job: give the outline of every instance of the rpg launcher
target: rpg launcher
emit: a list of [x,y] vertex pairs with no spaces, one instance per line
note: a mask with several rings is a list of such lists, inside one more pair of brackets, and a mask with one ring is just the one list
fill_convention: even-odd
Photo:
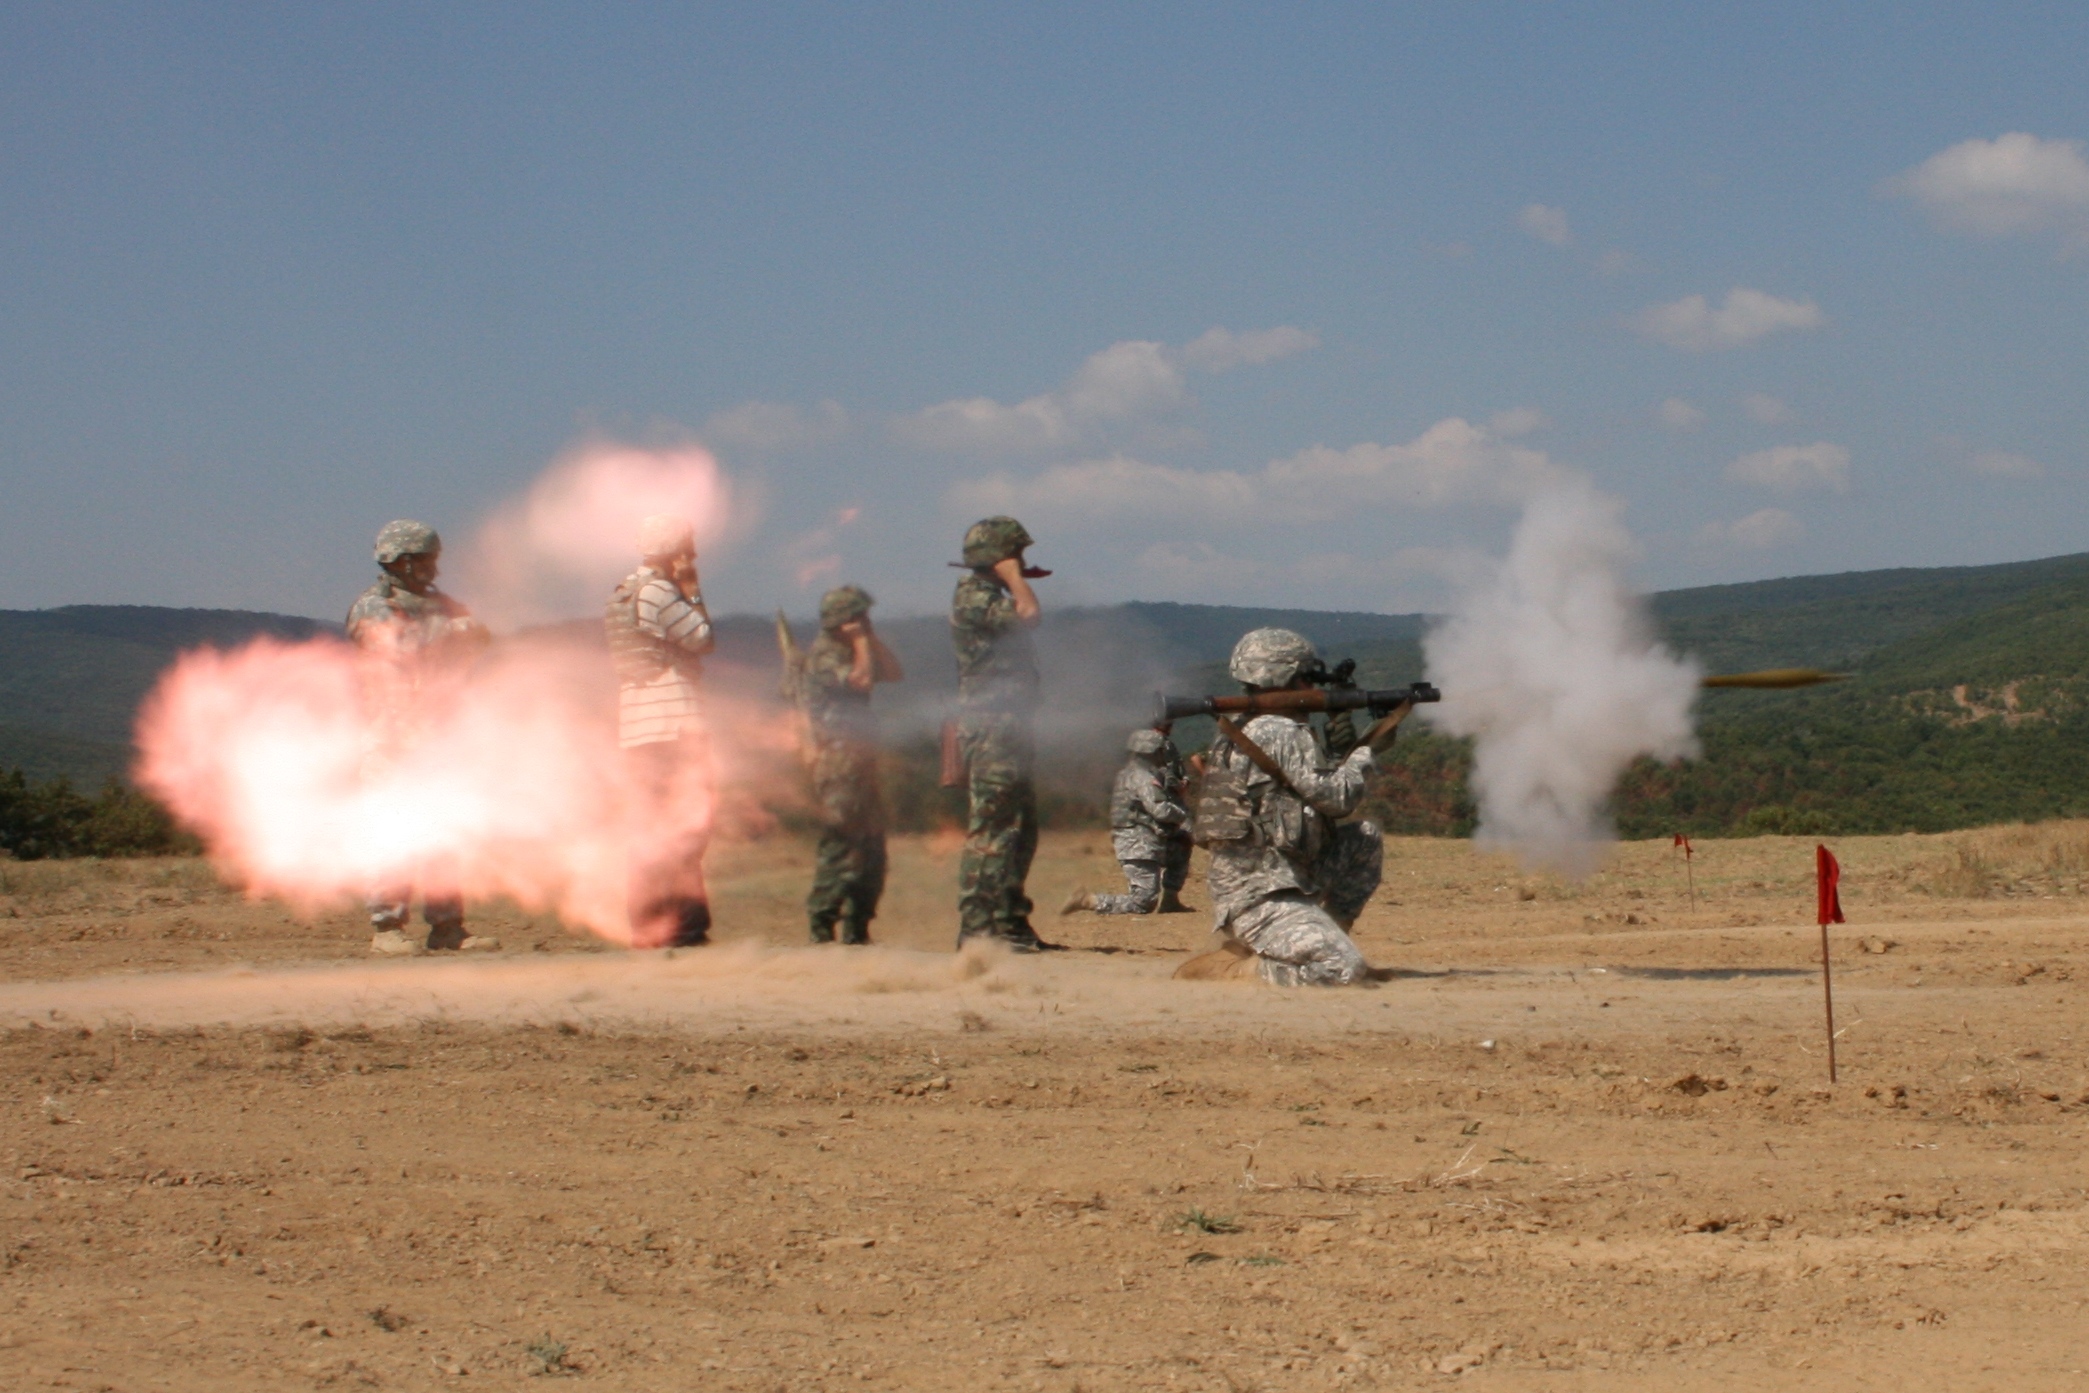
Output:
[[1380,720],[1403,705],[1440,702],[1442,693],[1428,682],[1416,682],[1404,687],[1371,690],[1344,686],[1303,688],[1221,696],[1155,696],[1154,721],[1171,721],[1193,716],[1249,716],[1266,713],[1340,712],[1366,710]]

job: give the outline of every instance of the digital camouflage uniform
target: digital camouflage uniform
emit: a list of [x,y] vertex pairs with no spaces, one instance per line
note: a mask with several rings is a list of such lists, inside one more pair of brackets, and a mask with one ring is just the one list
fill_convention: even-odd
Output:
[[844,944],[866,944],[886,878],[886,816],[878,777],[876,735],[870,692],[857,690],[849,681],[854,665],[854,648],[829,628],[807,649],[800,678],[801,701],[806,716],[811,780],[822,822],[813,883],[807,903],[812,941],[833,942],[837,925]]
[[[365,780],[375,782],[393,769],[425,735],[444,686],[486,642],[485,632],[463,604],[429,584],[418,591],[388,570],[356,599],[347,615],[345,630],[363,656],[361,675],[365,727],[360,769]],[[424,860],[417,873],[371,889],[365,901],[375,933],[402,932],[410,917],[416,879],[423,882],[423,915],[429,927],[427,947],[452,950],[465,940],[462,898],[442,883],[448,878],[439,859]],[[390,523],[379,534],[376,554],[382,565],[410,556],[440,554],[440,538],[427,526],[403,520]]]
[[[955,587],[950,619],[959,675],[959,745],[967,770],[968,823],[959,872],[959,943],[977,936],[996,937],[1025,947],[1040,942],[1029,919],[1033,906],[1024,889],[1038,840],[1034,739],[1031,724],[1040,685],[1031,633],[1020,624],[1012,596],[990,569],[996,557],[980,562],[968,535],[966,563],[973,568]],[[990,519],[1011,524],[1026,546],[1030,540],[1012,520]]]
[[1330,824],[1326,815],[1345,816],[1361,800],[1373,761],[1369,748],[1357,748],[1339,765],[1325,758],[1310,726],[1290,715],[1266,714],[1250,720],[1243,732],[1269,755],[1312,806],[1279,785],[1227,742],[1213,747],[1213,766],[1233,769],[1242,780],[1256,812],[1248,840],[1211,847],[1210,880],[1217,929],[1236,937],[1259,956],[1259,974],[1274,985],[1342,985],[1362,980],[1368,970],[1365,960],[1338,920],[1339,907],[1360,909],[1368,890],[1359,899],[1353,886],[1327,877],[1356,874],[1356,852],[1343,852],[1340,843],[1362,839]]
[[1170,747],[1158,730],[1135,731],[1128,744],[1130,758],[1114,779],[1110,815],[1113,849],[1127,880],[1128,894],[1095,894],[1088,896],[1088,908],[1103,914],[1151,914],[1158,908],[1171,851],[1186,829],[1188,814],[1178,787],[1171,788],[1164,752]]
[[[1170,829],[1164,842],[1161,883],[1164,897],[1176,897],[1186,884],[1193,848],[1190,828],[1186,818],[1184,823]],[[1158,759],[1162,769],[1167,796],[1178,805],[1188,808],[1189,775],[1183,757],[1170,738],[1164,735]]]
[[[1382,840],[1372,823],[1340,824],[1362,799],[1374,761],[1370,748],[1357,746],[1353,727],[1334,738],[1352,747],[1339,759],[1331,757],[1323,737],[1301,716],[1264,713],[1247,722],[1242,733],[1270,757],[1291,785],[1283,787],[1222,734],[1210,751],[1212,771],[1238,780],[1251,813],[1245,838],[1211,846],[1210,880],[1217,928],[1255,952],[1257,974],[1274,985],[1342,985],[1364,980],[1369,966],[1345,930],[1376,887],[1381,872]],[[1262,629],[1247,634],[1236,648],[1228,669],[1249,687],[1280,688],[1293,680],[1303,661],[1316,657],[1308,640],[1288,630]]]

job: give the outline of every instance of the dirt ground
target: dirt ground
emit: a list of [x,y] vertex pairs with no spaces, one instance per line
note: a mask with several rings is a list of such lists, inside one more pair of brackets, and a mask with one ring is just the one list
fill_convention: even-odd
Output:
[[[1373,990],[1294,992],[1168,979],[1208,938],[1203,916],[1039,919],[1046,932],[1086,951],[1032,958],[952,953],[954,846],[904,841],[875,949],[799,947],[808,848],[789,839],[720,848],[714,859],[721,943],[667,955],[605,949],[502,906],[476,911],[498,954],[372,961],[355,915],[243,902],[195,862],[0,864],[0,1387],[123,1390],[524,1388],[545,1377],[621,1389],[1323,1389],[2051,1388],[2089,1384],[2089,1050],[2084,995],[2089,823],[1838,842],[1849,925],[1834,930],[1841,1083],[1827,1085],[1808,840],[1701,843],[1689,881],[1672,847],[1631,843],[1590,883],[1570,888],[1448,841],[1391,842],[1386,887],[1357,930],[1368,956],[1409,973]],[[1100,835],[1050,836],[1032,882],[1042,906],[1114,877]]]

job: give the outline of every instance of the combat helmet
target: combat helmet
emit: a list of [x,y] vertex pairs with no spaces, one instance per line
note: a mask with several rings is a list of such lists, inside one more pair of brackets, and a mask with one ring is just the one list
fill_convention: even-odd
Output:
[[874,603],[872,596],[861,587],[852,584],[837,587],[826,592],[820,601],[819,619],[822,629],[831,630],[867,614]]
[[1166,743],[1166,738],[1157,730],[1150,727],[1145,727],[1132,732],[1125,743],[1128,752],[1137,756],[1152,757],[1160,754]]
[[972,524],[965,535],[962,554],[964,566],[974,569],[990,568],[1007,559],[1017,556],[1025,548],[1034,544],[1034,540],[1019,521],[1010,516],[993,516]]
[[381,565],[389,565],[408,555],[440,556],[442,548],[441,540],[435,529],[416,520],[400,519],[386,523],[376,536],[374,547],[375,560]]
[[1284,628],[1266,627],[1252,630],[1238,641],[1229,661],[1229,671],[1234,679],[1246,685],[1266,689],[1286,687],[1307,666],[1317,661],[1319,656],[1313,644],[1301,634]]

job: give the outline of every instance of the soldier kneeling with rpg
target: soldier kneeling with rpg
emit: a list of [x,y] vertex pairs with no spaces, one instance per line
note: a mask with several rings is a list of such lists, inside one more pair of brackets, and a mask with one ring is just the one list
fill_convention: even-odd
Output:
[[[1346,985],[1372,979],[1372,971],[1346,931],[1379,883],[1383,852],[1382,836],[1371,822],[1341,823],[1361,802],[1377,751],[1389,749],[1399,725],[1417,701],[1435,701],[1438,693],[1424,684],[1389,692],[1321,689],[1329,678],[1311,642],[1289,629],[1263,628],[1246,634],[1233,651],[1228,671],[1245,689],[1241,697],[1164,699],[1162,716],[1212,713],[1220,726],[1198,799],[1192,834],[1208,850],[1216,929],[1227,938],[1222,949],[1186,961],[1175,975],[1192,978],[1258,978],[1275,985]],[[1380,717],[1359,745],[1338,761],[1331,757],[1307,721],[1311,711],[1369,709]]]

